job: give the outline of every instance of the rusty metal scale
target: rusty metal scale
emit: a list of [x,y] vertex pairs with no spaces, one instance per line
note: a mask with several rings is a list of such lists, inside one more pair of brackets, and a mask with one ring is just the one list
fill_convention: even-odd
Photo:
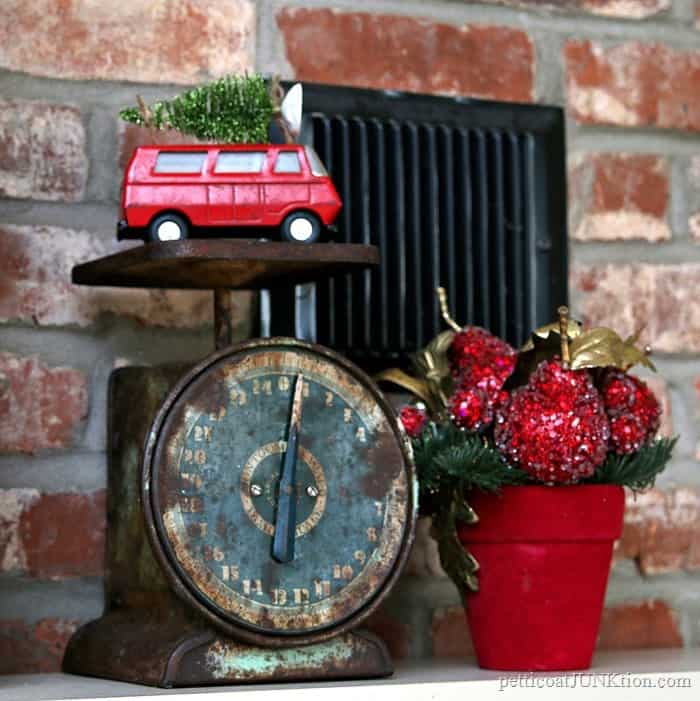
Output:
[[[348,271],[376,263],[376,249],[366,246],[322,245],[266,244],[264,261],[253,265],[250,241],[199,242],[194,249],[153,244],[74,268],[74,281],[84,284],[116,284],[208,288],[214,280],[217,351],[193,367],[119,368],[110,381],[106,615],[80,629],[71,640],[64,662],[65,671],[162,686],[289,680],[380,677],[392,673],[392,663],[382,640],[358,627],[378,606],[400,574],[412,541],[416,511],[416,484],[409,443],[390,406],[365,372],[333,351],[295,339],[259,339],[227,347],[226,290],[305,281],[332,271]],[[247,252],[250,265],[239,264]]]

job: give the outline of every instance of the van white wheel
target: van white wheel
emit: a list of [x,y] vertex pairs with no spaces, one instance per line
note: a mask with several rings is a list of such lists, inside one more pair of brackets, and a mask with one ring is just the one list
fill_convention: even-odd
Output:
[[150,236],[150,240],[156,242],[161,242],[176,241],[186,239],[188,234],[188,226],[186,221],[180,216],[176,214],[163,214],[155,218],[152,222],[149,229]]
[[295,243],[308,244],[317,241],[321,232],[321,225],[319,219],[313,214],[306,212],[296,212],[287,216],[282,223],[281,230],[282,235],[285,240]]

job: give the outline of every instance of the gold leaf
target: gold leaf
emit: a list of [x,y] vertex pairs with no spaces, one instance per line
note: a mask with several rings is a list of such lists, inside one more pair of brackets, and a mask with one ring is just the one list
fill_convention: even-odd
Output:
[[437,398],[444,407],[447,403],[452,389],[452,377],[447,354],[456,333],[448,330],[441,333],[437,336],[423,349],[414,356],[414,363],[418,372],[423,378],[427,384],[432,397]]
[[624,342],[618,334],[609,328],[597,327],[584,333],[572,341],[570,347],[571,365],[572,369],[577,369],[612,366],[621,368]]
[[449,374],[449,365],[447,353],[454,339],[455,333],[448,330],[439,334],[423,349],[416,354],[415,359],[416,364],[422,371],[427,372],[433,369],[439,369],[441,372]]
[[633,345],[637,346],[636,345],[640,338],[642,333],[646,326],[646,324],[644,324],[636,330],[637,331],[626,339],[625,343]]
[[402,370],[397,368],[390,368],[379,373],[374,376],[375,382],[389,382],[398,386],[414,395],[425,402],[431,410],[435,410],[435,398],[432,396],[427,382],[409,375]]
[[597,327],[584,333],[572,341],[570,348],[572,369],[578,369],[611,366],[626,370],[636,364],[641,364],[655,371],[654,365],[643,351],[635,346],[635,335],[625,341],[613,330],[605,327]]
[[[542,339],[547,339],[552,331],[558,335],[560,330],[560,323],[558,321],[538,328],[532,332],[531,336],[521,348],[521,351],[533,350],[533,335]],[[568,319],[567,328],[567,336],[571,339],[577,338],[581,333],[582,326],[581,323],[572,319]]]
[[474,593],[479,592],[479,581],[477,577],[473,575],[466,575],[465,580],[465,584],[468,590]]
[[480,567],[478,562],[474,556],[470,553],[465,551],[464,553],[465,559],[465,569],[471,574],[479,571]]
[[656,368],[654,364],[645,352],[628,341],[624,342],[623,353],[623,369],[627,370],[628,369],[636,364],[640,364],[656,372]]

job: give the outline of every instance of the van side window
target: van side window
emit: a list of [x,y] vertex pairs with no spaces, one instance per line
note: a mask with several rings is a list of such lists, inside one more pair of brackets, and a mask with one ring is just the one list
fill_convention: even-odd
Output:
[[266,155],[266,152],[250,151],[243,151],[239,152],[223,152],[219,153],[214,170],[215,173],[258,173],[262,170]]
[[283,151],[278,154],[274,170],[275,173],[301,173],[301,166],[297,152]]
[[157,157],[154,170],[155,173],[200,173],[207,154],[206,152],[160,152]]

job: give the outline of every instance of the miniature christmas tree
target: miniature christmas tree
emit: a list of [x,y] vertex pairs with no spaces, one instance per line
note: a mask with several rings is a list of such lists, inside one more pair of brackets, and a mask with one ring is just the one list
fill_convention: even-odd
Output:
[[199,139],[227,143],[267,143],[269,126],[276,110],[265,80],[259,75],[236,76],[232,75],[188,90],[170,100],[163,100],[148,106],[139,98],[139,106],[120,110],[120,117],[125,121],[157,130],[172,129]]

